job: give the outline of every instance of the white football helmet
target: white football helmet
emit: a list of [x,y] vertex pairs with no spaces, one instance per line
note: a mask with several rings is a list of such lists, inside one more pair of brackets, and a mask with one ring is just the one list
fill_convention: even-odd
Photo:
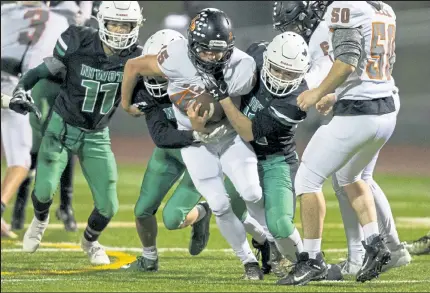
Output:
[[274,95],[282,97],[287,95],[296,90],[302,81],[310,66],[310,59],[308,46],[303,37],[296,33],[292,32],[284,32],[284,33],[277,35],[268,46],[266,51],[263,54],[263,67],[261,71],[261,79],[268,91]]
[[[97,14],[97,18],[99,26],[99,31],[100,39],[108,46],[114,49],[127,49],[137,42],[140,26],[142,25],[143,19],[138,1],[103,1],[100,6]],[[108,31],[106,24],[107,21],[129,22],[132,23],[132,30],[127,34],[116,33]]]
[[[180,39],[186,39],[181,33],[171,29],[164,29],[159,31],[158,31],[149,38],[146,42],[143,48],[143,55],[156,55],[160,52],[162,48],[169,44],[171,42]],[[155,76],[144,76],[143,78],[145,86],[148,91],[153,97],[160,98],[167,95],[168,80],[163,77]]]

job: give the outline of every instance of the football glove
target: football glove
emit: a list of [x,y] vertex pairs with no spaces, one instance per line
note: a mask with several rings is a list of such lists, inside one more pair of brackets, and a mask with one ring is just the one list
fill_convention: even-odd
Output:
[[30,95],[29,95],[22,89],[18,89],[16,90],[15,90],[9,104],[9,109],[10,109],[20,114],[25,115],[30,112],[34,114],[39,119],[42,117],[41,113],[34,103],[34,102]]

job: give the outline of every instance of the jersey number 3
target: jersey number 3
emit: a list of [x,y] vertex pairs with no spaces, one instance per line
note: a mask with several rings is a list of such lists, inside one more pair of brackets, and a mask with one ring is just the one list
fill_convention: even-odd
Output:
[[100,94],[103,93],[103,99],[102,104],[100,108],[100,114],[104,115],[109,113],[113,106],[118,89],[118,83],[112,83],[102,84],[100,87],[100,82],[91,80],[82,80],[81,85],[86,88],[85,97],[82,107],[82,112],[86,112],[93,113],[95,108],[96,103]]
[[375,80],[390,80],[392,68],[394,61],[395,38],[395,34],[396,28],[394,24],[387,24],[383,22],[373,22],[372,25],[372,35],[370,47],[370,53],[371,57],[368,62],[366,67],[366,71],[369,78]]

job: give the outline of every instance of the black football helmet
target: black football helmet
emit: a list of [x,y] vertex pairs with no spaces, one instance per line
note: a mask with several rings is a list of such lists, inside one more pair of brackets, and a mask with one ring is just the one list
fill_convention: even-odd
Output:
[[322,21],[327,8],[333,1],[275,1],[273,4],[273,28],[281,32],[290,31],[298,33],[308,42],[312,34],[317,27],[320,21]]
[[[188,54],[190,59],[198,71],[202,71],[205,73],[214,74],[220,72],[225,66],[231,57],[234,48],[235,38],[231,22],[227,15],[221,10],[213,8],[207,8],[200,11],[192,20],[188,29]],[[217,61],[206,61],[200,58],[199,53],[204,51],[222,52],[224,57]]]

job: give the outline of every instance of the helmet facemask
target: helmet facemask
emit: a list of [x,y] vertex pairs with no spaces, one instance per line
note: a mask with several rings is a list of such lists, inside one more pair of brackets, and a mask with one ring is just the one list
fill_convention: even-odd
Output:
[[[206,73],[215,74],[223,70],[226,65],[230,59],[233,51],[233,44],[232,44],[224,49],[217,49],[208,46],[204,44],[199,44],[196,42],[190,46],[189,54],[190,58],[193,62],[197,69]],[[216,53],[215,54],[222,51],[223,55],[219,60],[205,60],[201,58],[200,53],[202,52],[206,52],[209,51]]]
[[[99,27],[99,35],[102,42],[106,44],[110,48],[116,50],[123,50],[129,48],[138,42],[139,29],[143,21],[140,7],[137,1],[103,1],[100,6],[97,16]],[[128,33],[121,33],[110,31],[108,27],[110,21],[114,25],[120,23],[130,23],[131,28]]]
[[158,76],[144,76],[143,78],[144,84],[146,88],[150,95],[156,98],[161,98],[167,95],[168,82],[165,78]]
[[[264,54],[264,60],[263,67],[261,71],[261,78],[268,91],[272,94],[276,96],[282,97],[287,95],[294,91],[298,88],[304,77],[306,73],[301,70],[293,70],[279,65],[269,60],[267,56],[267,51]],[[283,77],[279,77],[280,74]]]

